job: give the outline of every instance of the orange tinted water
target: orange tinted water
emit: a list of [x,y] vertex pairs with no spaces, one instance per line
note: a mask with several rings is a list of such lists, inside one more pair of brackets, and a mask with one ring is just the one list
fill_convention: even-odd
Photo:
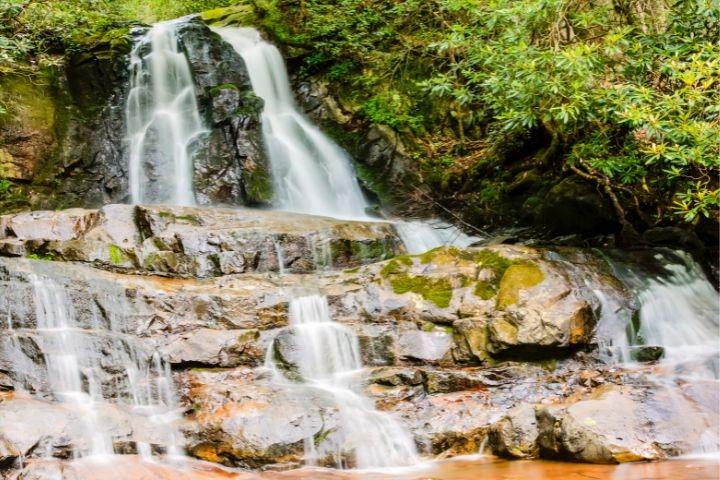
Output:
[[425,470],[413,472],[389,474],[349,473],[303,470],[269,474],[263,477],[273,480],[307,479],[318,480],[479,480],[584,480],[601,479],[624,480],[720,480],[720,463],[707,460],[676,460],[663,462],[616,465],[598,465],[543,461],[507,461],[491,457],[490,458],[464,459],[432,464]]
[[469,458],[430,463],[424,467],[410,470],[379,473],[308,468],[283,472],[246,472],[223,469],[208,463],[188,460],[173,464],[155,461],[149,462],[134,456],[114,456],[105,460],[83,459],[67,463],[62,467],[66,477],[78,480],[599,480],[603,479],[620,480],[720,480],[720,463],[714,460],[684,459],[652,463],[641,463],[618,465],[596,465],[543,461],[507,461],[491,457]]

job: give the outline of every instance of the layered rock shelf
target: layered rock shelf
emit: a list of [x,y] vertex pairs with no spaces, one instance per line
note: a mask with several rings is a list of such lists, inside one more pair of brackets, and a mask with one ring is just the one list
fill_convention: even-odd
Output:
[[343,268],[386,259],[403,250],[391,224],[345,221],[289,213],[246,209],[235,209],[156,206],[108,205],[98,210],[74,209],[62,211],[38,211],[0,217],[0,253],[10,256],[20,256],[88,263],[100,268],[133,273],[158,274],[177,277],[208,277],[239,273],[278,271],[306,273],[319,269],[335,267]]
[[[55,279],[71,299],[76,324],[100,357],[99,387],[105,398],[123,398],[127,393],[116,345],[138,357],[159,355],[170,365],[182,412],[181,427],[186,451],[197,458],[231,467],[289,467],[301,465],[306,438],[321,443],[338,421],[336,410],[311,394],[274,383],[264,361],[271,354],[279,369],[295,372],[293,329],[288,324],[288,304],[300,292],[316,292],[328,297],[331,318],[357,332],[365,366],[363,388],[381,410],[392,412],[411,433],[423,454],[447,456],[476,453],[483,444],[502,456],[610,463],[667,458],[713,442],[706,433],[718,428],[717,392],[712,381],[666,386],[652,379],[664,366],[653,363],[622,367],[604,363],[596,332],[603,317],[598,292],[630,312],[635,308],[629,292],[597,254],[579,249],[547,249],[507,245],[435,249],[420,255],[407,255],[389,223],[343,221],[295,214],[239,209],[111,205],[98,210],[44,211],[0,217],[0,327],[0,465],[47,454],[63,459],[70,454],[74,414],[48,396],[43,336],[39,334],[33,282],[38,275]],[[135,453],[139,442],[162,448],[151,427],[120,402],[96,409],[118,452]]]

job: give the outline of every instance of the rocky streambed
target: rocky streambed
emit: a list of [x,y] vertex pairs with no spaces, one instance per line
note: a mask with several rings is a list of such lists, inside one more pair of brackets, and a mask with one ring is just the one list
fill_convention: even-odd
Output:
[[[119,463],[106,478],[247,478],[203,464],[176,477],[172,466],[149,466],[131,454],[168,453],[168,428],[178,433],[177,443],[188,455],[223,467],[281,471],[302,466],[309,440],[317,447],[332,439],[343,421],[335,406],[309,390],[275,382],[266,359],[300,384],[296,335],[288,320],[290,300],[307,291],[327,296],[330,317],[357,333],[364,370],[356,372],[364,394],[382,411],[391,413],[411,434],[425,459],[491,452],[506,458],[563,460],[605,464],[664,459],[718,448],[718,412],[717,352],[679,363],[660,345],[625,344],[634,361],[618,361],[618,342],[608,332],[639,325],[642,300],[601,252],[572,248],[543,248],[518,245],[489,245],[462,249],[446,247],[408,256],[389,222],[344,221],[296,214],[240,209],[110,205],[101,209],[36,212],[0,217],[0,467],[7,478],[49,478],[43,469],[64,469],[64,478],[101,478],[94,467],[87,473],[87,460],[61,464],[90,441],[83,426],[92,410],[95,432],[108,439]],[[54,387],[53,352],[41,297],[49,282],[56,304],[67,304],[65,329],[77,337],[80,388],[91,393],[92,404],[63,401]],[[553,472],[611,472],[606,469],[521,463],[538,478],[557,478]],[[166,377],[174,396],[160,403],[137,401],[138,391],[156,392]],[[477,475],[511,475],[516,466],[477,464]],[[445,475],[456,467],[439,467],[428,475],[439,478],[477,478]],[[276,474],[281,478],[327,478],[300,473]],[[353,466],[352,452],[341,451],[343,462]],[[333,465],[333,458],[320,458],[319,464]]]

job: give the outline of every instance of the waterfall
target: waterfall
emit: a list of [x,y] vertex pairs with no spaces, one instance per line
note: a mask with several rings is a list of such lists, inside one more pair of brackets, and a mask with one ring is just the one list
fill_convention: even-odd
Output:
[[[367,202],[362,193],[348,154],[311,123],[298,111],[282,56],[276,47],[262,39],[258,31],[251,28],[222,27],[213,29],[241,55],[246,64],[255,93],[265,101],[262,116],[264,138],[273,174],[276,207],[282,210],[341,218],[367,220]],[[438,220],[405,222],[399,220],[394,224],[409,253],[419,253],[444,245],[467,246],[480,239],[468,236],[454,226]]]
[[[695,364],[694,375],[718,378],[718,360],[717,339],[720,328],[719,322],[720,316],[717,293],[698,264],[685,252],[657,251],[645,266],[622,260],[609,259],[613,271],[637,300],[639,311],[628,327],[628,332],[615,328],[610,342],[622,351],[628,351],[630,347],[641,345],[658,346],[664,349],[663,363],[677,367]],[[631,360],[625,356],[624,361]]]
[[[313,437],[306,440],[307,462],[312,463],[318,459],[332,457],[338,467],[344,464],[344,454],[350,453],[354,458],[354,464],[359,468],[374,468],[414,464],[417,460],[416,448],[412,436],[388,413],[377,411],[372,401],[360,393],[361,384],[357,378],[363,369],[358,338],[352,329],[331,320],[326,297],[317,294],[294,297],[290,302],[289,310],[290,330],[294,342],[293,359],[302,382],[301,386],[328,398],[337,410],[340,418],[340,429],[317,446]],[[266,363],[278,382],[293,385],[293,380],[289,379],[278,364],[271,348]]]
[[179,48],[176,30],[179,20],[156,24],[134,44],[130,58],[130,90],[126,105],[126,125],[129,143],[129,184],[132,203],[169,203],[179,205],[195,205],[193,187],[193,155],[199,139],[206,132],[199,111],[191,69],[184,52]]
[[[177,428],[180,417],[169,366],[159,355],[125,332],[131,310],[123,291],[114,290],[115,286],[96,283],[88,291],[73,287],[61,266],[46,265],[42,262],[31,261],[14,264],[11,271],[27,279],[32,295],[32,305],[17,307],[15,326],[3,333],[11,338],[5,345],[19,344],[35,337],[42,359],[28,357],[22,348],[12,350],[13,369],[21,385],[30,378],[46,377],[45,387],[38,393],[58,402],[71,420],[70,441],[74,458],[114,454],[114,440],[126,441],[126,432],[113,430],[118,420],[144,426],[147,431],[133,432],[132,439],[139,454],[147,458],[152,457],[153,445],[171,455],[182,455],[184,439]],[[6,308],[8,319],[12,317],[12,306],[25,297],[27,283],[5,284],[0,294],[0,308]],[[28,323],[27,308],[34,309],[36,324]]]
[[[35,274],[31,274],[37,321],[37,332],[41,335],[49,386],[53,396],[73,410],[80,412],[81,432],[90,445],[77,447],[73,453],[76,456],[112,454],[112,440],[104,435],[98,423],[96,409],[98,401],[102,396],[94,367],[89,360],[93,347],[88,340],[78,329],[74,320],[73,307],[64,291],[58,284]],[[82,379],[86,379],[87,386],[85,387]]]
[[300,113],[295,103],[283,59],[277,48],[261,39],[258,31],[250,28],[223,27],[213,29],[241,55],[246,64],[254,91],[264,102],[262,117],[264,141],[269,156],[275,187],[275,206],[281,210],[343,218],[354,218],[365,219],[367,203],[362,193],[347,153],[329,139]]
[[429,220],[399,221],[395,223],[395,229],[410,254],[419,254],[438,247],[450,245],[462,248],[465,248],[482,239],[480,237],[470,236],[466,234],[456,227],[440,220]]

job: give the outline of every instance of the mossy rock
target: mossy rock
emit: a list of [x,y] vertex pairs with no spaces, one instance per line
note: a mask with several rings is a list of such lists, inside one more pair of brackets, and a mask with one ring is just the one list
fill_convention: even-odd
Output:
[[393,275],[390,280],[393,290],[397,294],[401,294],[410,292],[418,294],[426,300],[430,301],[440,308],[447,308],[450,304],[453,294],[453,289],[449,280],[445,278],[436,278],[420,275],[414,276],[406,274]]
[[232,83],[225,83],[213,87],[208,91],[212,95],[216,95],[221,93],[225,90],[228,90],[239,91],[239,87],[236,85]]
[[54,73],[48,71],[30,78],[12,75],[0,76],[0,104],[7,112],[0,117],[0,178],[7,178],[26,182],[34,180],[43,169],[44,165],[50,163],[58,139],[65,133],[59,126],[63,122],[59,122],[66,114],[65,104],[57,95],[53,86],[55,79]]
[[256,24],[256,13],[252,4],[244,3],[242,4],[226,7],[218,8],[202,12],[200,16],[204,22],[215,27],[236,26],[246,26]]
[[413,262],[409,255],[402,255],[392,259],[382,268],[380,272],[381,276],[386,277],[393,274],[398,274],[406,272],[408,267],[413,265]]
[[[264,100],[250,91],[245,91],[240,93],[239,106],[235,113],[236,116],[258,116],[262,113],[264,106]],[[226,84],[231,85],[237,89],[238,87],[233,84]]]
[[531,262],[514,263],[507,268],[500,281],[497,298],[497,308],[502,310],[518,302],[520,292],[531,288],[537,285],[543,281],[544,275],[541,269],[535,264]]
[[488,281],[478,281],[475,286],[473,293],[477,296],[484,300],[489,300],[493,298],[497,293],[498,289],[496,282]]
[[245,194],[246,201],[251,205],[258,204],[265,204],[271,201],[273,197],[273,185],[271,175],[266,166],[254,163],[250,166],[246,161],[242,174],[242,178]]
[[127,255],[123,249],[115,245],[109,245],[109,255],[110,263],[115,266],[125,266],[132,263],[131,258]]

